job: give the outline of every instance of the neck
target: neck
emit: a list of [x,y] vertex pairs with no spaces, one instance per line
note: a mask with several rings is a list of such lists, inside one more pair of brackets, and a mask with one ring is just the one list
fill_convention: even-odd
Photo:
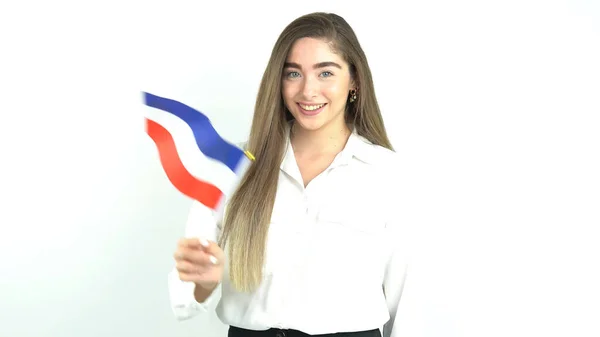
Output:
[[297,153],[328,153],[337,154],[344,148],[351,133],[351,131],[347,124],[343,121],[339,123],[332,123],[318,130],[306,130],[301,128],[297,123],[293,122],[291,129],[291,139],[292,145]]

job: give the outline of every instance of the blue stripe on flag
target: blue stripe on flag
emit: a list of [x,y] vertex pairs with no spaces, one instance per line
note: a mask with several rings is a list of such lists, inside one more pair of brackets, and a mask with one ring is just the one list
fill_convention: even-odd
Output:
[[233,171],[236,172],[239,164],[247,158],[245,153],[239,148],[221,138],[212,125],[207,117],[203,113],[175,100],[165,98],[144,92],[144,100],[146,105],[152,107],[168,112],[176,116],[189,125],[194,135],[198,147],[202,153],[208,157],[223,163]]

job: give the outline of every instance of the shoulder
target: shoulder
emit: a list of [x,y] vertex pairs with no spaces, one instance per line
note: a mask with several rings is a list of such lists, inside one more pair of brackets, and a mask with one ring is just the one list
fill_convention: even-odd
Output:
[[399,168],[400,162],[400,157],[398,153],[391,149],[389,149],[380,145],[373,144],[363,137],[359,137],[361,142],[359,152],[358,150],[359,159],[363,159],[366,163],[378,169],[390,169]]
[[373,144],[367,140],[361,137],[362,143],[358,152],[358,159],[362,161],[370,177],[368,180],[372,182],[377,188],[381,188],[387,190],[396,188],[402,173],[402,158],[400,154],[393,150],[377,144]]
[[380,179],[386,189],[395,188],[398,182],[401,172],[401,168],[400,155],[396,152],[390,149],[377,145],[372,145],[373,159],[371,163],[373,174],[377,176],[377,179]]
[[374,165],[381,167],[389,167],[390,165],[394,166],[399,165],[400,156],[395,151],[382,146],[373,144],[369,144],[369,151],[371,154],[373,166]]

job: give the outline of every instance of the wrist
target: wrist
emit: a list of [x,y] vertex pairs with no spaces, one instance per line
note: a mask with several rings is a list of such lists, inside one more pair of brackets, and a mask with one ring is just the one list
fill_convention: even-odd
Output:
[[199,303],[202,303],[206,301],[212,294],[216,288],[219,284],[220,283],[213,283],[205,284],[195,283],[194,296],[195,300]]
[[195,286],[198,288],[203,289],[201,290],[211,291],[215,290],[220,283],[221,282],[214,282],[206,283],[202,282],[204,283],[195,283]]

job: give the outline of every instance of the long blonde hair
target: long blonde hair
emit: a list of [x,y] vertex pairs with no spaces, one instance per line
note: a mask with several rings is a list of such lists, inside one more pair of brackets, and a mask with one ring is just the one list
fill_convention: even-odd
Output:
[[262,278],[266,241],[278,183],[280,165],[283,158],[286,144],[286,124],[293,118],[283,103],[281,89],[282,73],[287,56],[294,42],[303,37],[319,38],[329,42],[335,52],[342,56],[349,65],[351,74],[358,88],[356,101],[347,103],[346,119],[354,128],[356,132],[374,144],[392,149],[384,125],[376,97],[371,74],[366,57],[353,30],[343,18],[335,14],[318,12],[302,16],[293,21],[283,30],[275,44],[259,88],[247,148],[254,155],[256,159],[241,181],[236,191],[228,202],[223,221],[223,228],[219,242],[221,247],[227,247],[229,258],[229,275],[232,286],[241,291],[251,291],[259,285]]

